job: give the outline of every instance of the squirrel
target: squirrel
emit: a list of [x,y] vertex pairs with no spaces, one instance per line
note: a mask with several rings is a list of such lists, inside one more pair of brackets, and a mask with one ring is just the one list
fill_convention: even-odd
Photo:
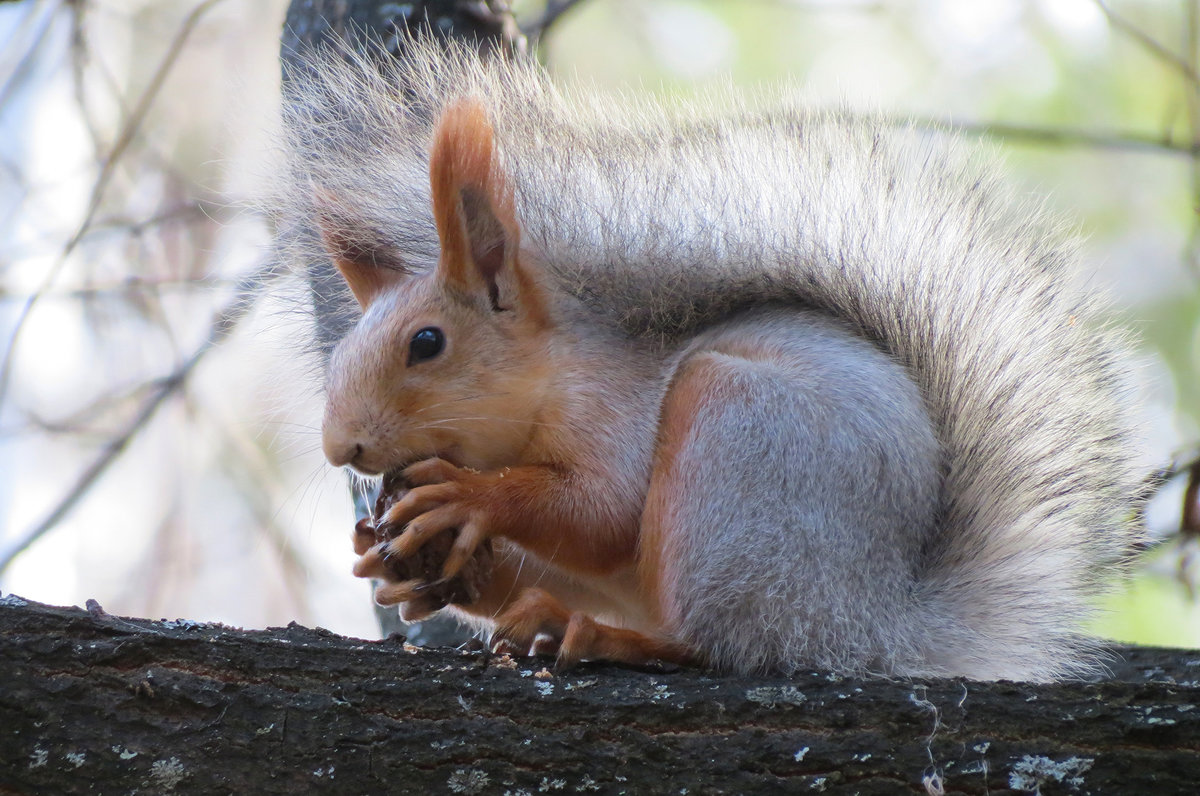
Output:
[[1138,532],[1139,479],[1125,335],[1105,324],[1106,300],[1084,284],[1075,249],[1038,208],[1016,198],[991,167],[949,136],[843,111],[765,108],[730,95],[666,105],[562,91],[529,59],[484,56],[443,41],[417,45],[401,63],[318,53],[285,99],[286,184],[275,205],[281,228],[292,229],[289,257],[342,275],[335,288],[352,315],[326,366],[322,446],[329,461],[368,476],[397,475],[411,488],[381,518],[389,537],[356,541],[356,574],[384,579],[375,596],[411,619],[431,610],[421,581],[388,575],[387,559],[411,557],[438,534],[455,533],[441,575],[454,578],[484,542],[495,545],[494,563],[473,599],[448,608],[490,631],[494,648],[636,664],[665,659],[745,673],[823,668],[846,673],[1044,680],[1085,675],[1102,668],[1097,643],[1080,630],[1097,594],[1118,579]]

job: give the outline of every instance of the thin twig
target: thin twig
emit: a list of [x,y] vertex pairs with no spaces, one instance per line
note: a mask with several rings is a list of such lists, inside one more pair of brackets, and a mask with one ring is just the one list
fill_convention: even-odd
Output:
[[[93,60],[87,38],[87,26],[86,16],[90,6],[80,3],[74,3],[71,7],[71,34],[70,61],[75,102],[79,110],[80,118],[88,134],[95,158],[99,160],[104,150],[101,126],[94,117],[88,100],[87,81],[86,77],[89,63]],[[119,111],[123,115],[127,112],[127,108],[119,106]]]
[[[78,300],[89,301],[97,298],[143,296],[158,296],[172,294],[198,294],[209,293],[216,289],[230,287],[237,284],[239,280],[227,277],[207,276],[167,278],[144,278],[134,277],[115,283],[96,284],[86,287],[74,288],[48,292],[44,299]],[[0,305],[22,300],[28,297],[21,294],[11,295],[0,293]]]
[[44,518],[0,553],[0,574],[4,571],[16,557],[57,525],[76,505],[150,421],[164,402],[180,388],[207,352],[224,340],[248,312],[264,285],[281,271],[274,261],[260,267],[243,279],[233,298],[213,316],[206,339],[171,373],[157,382],[157,387],[126,426],[108,441],[99,454],[84,470],[55,506]]
[[[226,216],[224,205],[201,199],[190,199],[186,203],[158,210],[154,215],[141,219],[131,219],[114,216],[103,220],[94,220],[81,242],[108,235],[141,236],[157,228],[176,222],[185,224],[204,221],[219,221]],[[29,256],[36,256],[51,244],[51,233],[29,239],[22,246],[9,249],[0,261],[0,267]],[[20,293],[9,293],[0,286],[0,296],[10,300],[18,294],[27,301],[32,294]]]
[[74,435],[99,441],[109,438],[112,430],[93,427],[99,417],[113,414],[119,407],[131,404],[157,387],[156,381],[137,382],[134,386],[123,386],[106,392],[65,418],[54,420],[47,420],[34,410],[25,410],[27,421],[23,428],[0,430],[0,439],[27,434],[30,428],[51,435]]
[[921,129],[946,130],[965,134],[1064,147],[1086,147],[1115,150],[1145,152],[1189,156],[1200,150],[1200,144],[1185,143],[1138,133],[1108,134],[1073,128],[1031,126],[1005,123],[975,122],[958,122],[945,119],[896,117],[890,121],[897,126],[913,125]]
[[51,3],[42,3],[44,7],[39,18],[36,7],[31,7],[13,38],[15,42],[28,33],[28,28],[33,25],[35,18],[40,25],[30,38],[28,46],[14,59],[12,68],[0,86],[0,107],[4,106],[10,97],[11,93],[32,65],[33,55],[39,48],[50,31],[54,19],[61,5],[61,0],[56,0]]
[[0,401],[6,395],[16,345],[30,313],[41,297],[55,282],[71,254],[87,233],[95,217],[104,194],[115,172],[116,166],[138,132],[145,117],[182,52],[184,45],[204,15],[222,0],[204,0],[187,16],[131,114],[127,119],[100,171],[92,190],[83,219],[60,253],[54,264],[49,268],[38,289],[28,298],[16,320],[0,366]]
[[1104,0],[1093,0],[1105,16],[1111,25],[1139,43],[1145,49],[1165,64],[1177,71],[1194,84],[1200,84],[1200,75],[1188,60],[1172,52],[1159,42],[1136,26],[1110,9]]

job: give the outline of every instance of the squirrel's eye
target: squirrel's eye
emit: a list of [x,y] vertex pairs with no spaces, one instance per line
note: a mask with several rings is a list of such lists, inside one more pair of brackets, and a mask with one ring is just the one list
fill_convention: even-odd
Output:
[[426,327],[415,333],[410,342],[410,349],[408,361],[409,365],[436,357],[443,350],[445,341],[442,331],[435,327]]

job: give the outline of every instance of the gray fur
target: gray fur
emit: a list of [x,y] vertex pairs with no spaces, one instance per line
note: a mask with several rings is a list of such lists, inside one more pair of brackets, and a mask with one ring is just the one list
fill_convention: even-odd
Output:
[[[428,153],[433,117],[448,100],[467,95],[483,98],[495,126],[502,163],[515,187],[523,250],[550,269],[555,284],[633,346],[672,350],[750,307],[797,305],[837,319],[836,333],[812,332],[824,362],[863,362],[863,372],[885,377],[898,362],[917,397],[901,384],[885,391],[908,418],[918,403],[936,443],[936,464],[910,494],[921,494],[932,478],[938,489],[932,524],[895,541],[894,552],[911,565],[912,581],[874,592],[871,580],[844,578],[854,559],[806,543],[776,561],[777,545],[740,552],[746,560],[719,575],[724,588],[753,596],[738,612],[712,618],[720,606],[696,597],[676,620],[683,633],[755,634],[755,615],[779,641],[775,646],[712,641],[714,659],[737,669],[791,669],[805,665],[1043,679],[1083,673],[1094,663],[1079,629],[1094,595],[1119,575],[1119,562],[1136,535],[1132,520],[1139,487],[1128,407],[1124,340],[1103,322],[1107,305],[1081,283],[1075,252],[1029,201],[1017,198],[952,140],[848,114],[789,109],[767,112],[723,96],[725,111],[703,101],[663,109],[634,100],[565,96],[533,65],[481,60],[464,49],[427,46],[403,64],[388,66],[318,55],[314,78],[295,86],[285,105],[289,175],[273,204],[285,229],[303,229],[311,216],[312,184],[334,193],[370,245],[397,252],[411,271],[431,269],[438,249],[429,206]],[[795,584],[821,582],[816,599],[866,607],[842,624],[861,624],[871,650],[851,650],[842,637],[818,641],[794,606],[806,599]],[[911,453],[917,472],[927,452],[920,419],[886,444],[891,455]],[[320,262],[311,234],[286,236],[297,262]],[[890,488],[851,468],[843,476],[850,495]],[[744,507],[727,501],[696,509],[735,525]],[[685,574],[713,576],[723,570],[680,564]],[[908,595],[903,612],[884,610],[901,591]],[[899,511],[920,514],[922,497],[910,497]],[[846,407],[873,405],[859,389]],[[846,423],[873,422],[847,407]],[[711,562],[720,545],[698,552]],[[854,349],[852,335],[874,344]]]
[[[916,598],[934,528],[940,484],[937,441],[918,390],[903,369],[878,349],[822,315],[810,311],[776,310],[739,316],[698,336],[679,358],[685,365],[707,357],[717,372],[706,381],[706,398],[679,455],[652,477],[677,496],[663,575],[670,584],[669,623],[721,668],[759,671],[807,667],[916,673],[945,657],[929,644],[930,619],[952,627],[954,618],[925,616]],[[725,353],[726,343],[754,352],[747,357]]]

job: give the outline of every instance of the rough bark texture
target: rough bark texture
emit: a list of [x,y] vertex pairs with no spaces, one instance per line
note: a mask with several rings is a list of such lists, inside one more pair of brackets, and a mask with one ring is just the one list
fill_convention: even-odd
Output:
[[849,679],[817,673],[785,678],[734,678],[691,669],[649,672],[589,664],[565,673],[542,672],[544,662],[441,650],[420,650],[396,640],[369,642],[297,626],[251,631],[185,621],[163,622],[113,617],[98,610],[42,606],[10,595],[0,601],[0,793],[492,793],[721,794],[786,792],[895,793],[1085,793],[1194,794],[1200,763],[1200,652],[1128,648],[1119,650],[1109,680],[1061,685]]

